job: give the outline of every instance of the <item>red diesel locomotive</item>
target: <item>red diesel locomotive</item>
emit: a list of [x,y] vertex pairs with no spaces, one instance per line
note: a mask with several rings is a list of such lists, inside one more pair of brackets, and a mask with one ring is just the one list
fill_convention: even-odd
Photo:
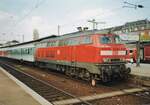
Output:
[[110,34],[90,34],[84,35],[83,33],[81,34],[77,34],[73,35],[69,34],[70,35],[64,35],[47,39],[37,42],[36,41],[35,48],[35,64],[45,68],[49,68],[63,72],[67,75],[76,77],[81,78],[87,80],[101,80],[104,82],[108,82],[112,80],[114,79],[112,78],[120,78],[118,79],[126,78],[130,72],[130,68],[127,68],[126,65],[127,50],[125,46],[125,45],[120,43],[120,39],[118,35]]

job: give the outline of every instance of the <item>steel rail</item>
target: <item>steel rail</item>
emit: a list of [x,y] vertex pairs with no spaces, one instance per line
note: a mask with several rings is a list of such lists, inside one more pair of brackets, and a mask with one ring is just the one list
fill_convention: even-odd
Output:
[[[45,86],[49,86],[49,87],[53,88],[58,91],[58,94],[60,92],[65,94],[66,95],[71,97],[72,98],[78,99],[82,104],[83,105],[92,105],[92,104],[83,100],[78,97],[67,92],[54,86],[50,84],[35,77],[33,77],[33,76],[26,73],[22,71],[17,68],[14,67],[14,66],[7,64],[5,63],[7,62],[4,63],[0,61],[0,63],[1,67],[2,67],[6,70],[13,75],[14,74],[10,71],[16,72],[22,74],[27,77],[30,78],[31,78],[32,81],[31,82],[35,81],[34,80],[39,82],[45,85]],[[48,96],[48,92],[46,91],[45,92]],[[52,102],[55,100],[51,101],[47,100],[52,103]],[[26,83],[24,83],[27,85],[30,85]],[[34,87],[30,86],[28,87],[32,87],[32,88]],[[25,78],[26,77],[22,78],[25,79]],[[35,90],[34,88],[33,90]]]

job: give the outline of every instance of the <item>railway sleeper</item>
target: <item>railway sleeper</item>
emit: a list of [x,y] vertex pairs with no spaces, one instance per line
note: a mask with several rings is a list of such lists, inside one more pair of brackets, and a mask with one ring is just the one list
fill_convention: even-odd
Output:
[[64,96],[64,94],[60,93],[52,94],[48,92],[47,95],[45,92],[43,96],[45,97],[49,96],[48,97],[52,98]]
[[45,98],[49,101],[51,102],[59,100],[69,99],[67,97],[61,96],[44,96],[44,98]]
[[48,93],[49,94],[50,93],[51,95],[53,91],[45,90],[37,90],[39,89],[35,90],[41,93]]
[[39,90],[45,90],[49,87],[45,87],[37,85],[34,84],[34,86],[32,83],[31,87],[33,88],[37,88],[37,86]]
[[44,92],[48,93],[46,92],[52,92],[57,93],[53,91],[56,91],[52,89],[45,89],[35,88],[35,91]]

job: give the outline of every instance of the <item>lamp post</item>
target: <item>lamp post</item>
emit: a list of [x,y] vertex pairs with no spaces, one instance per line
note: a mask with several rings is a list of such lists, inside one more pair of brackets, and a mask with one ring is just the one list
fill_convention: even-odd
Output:
[[139,67],[140,67],[140,44],[141,38],[140,40],[141,34],[140,32],[139,34],[139,39],[136,44],[137,54],[136,66]]

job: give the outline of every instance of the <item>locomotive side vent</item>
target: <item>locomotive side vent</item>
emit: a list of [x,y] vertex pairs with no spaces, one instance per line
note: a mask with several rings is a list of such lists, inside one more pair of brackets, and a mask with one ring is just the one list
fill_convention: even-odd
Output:
[[115,62],[120,61],[120,59],[111,59],[111,62]]

